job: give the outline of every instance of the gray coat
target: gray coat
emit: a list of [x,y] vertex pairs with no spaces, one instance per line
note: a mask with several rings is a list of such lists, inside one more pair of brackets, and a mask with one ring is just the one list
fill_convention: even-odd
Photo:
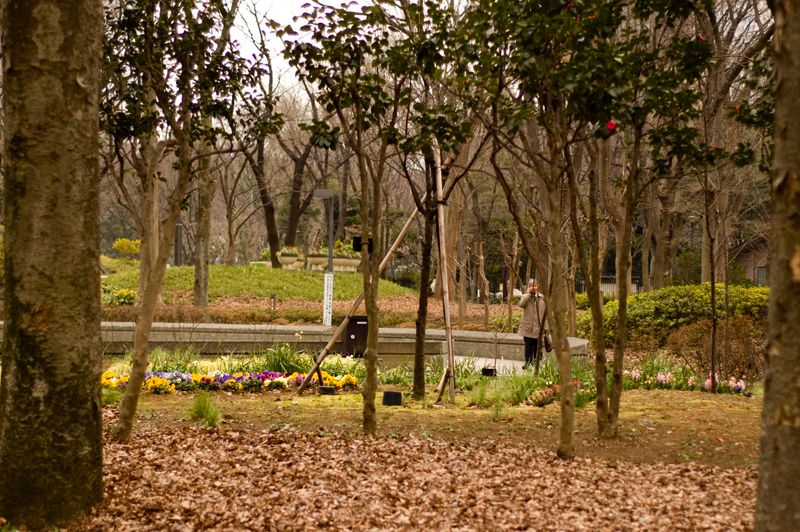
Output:
[[546,305],[543,295],[537,291],[535,297],[526,291],[521,297],[517,305],[524,309],[523,315],[519,327],[519,335],[525,337],[535,338],[539,336],[540,324],[544,323],[546,331]]

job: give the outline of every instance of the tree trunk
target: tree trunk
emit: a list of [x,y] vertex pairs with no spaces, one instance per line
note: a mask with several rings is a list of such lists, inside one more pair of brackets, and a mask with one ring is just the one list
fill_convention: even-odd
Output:
[[265,154],[265,142],[263,138],[259,138],[257,141],[255,162],[249,157],[254,177],[256,181],[263,211],[268,244],[271,254],[271,263],[273,268],[281,268],[281,264],[278,260],[278,253],[280,250],[280,244],[279,235],[276,222],[274,203],[267,186],[264,174]]
[[5,318],[0,395],[0,514],[13,525],[25,525],[29,530],[64,526],[87,512],[103,498],[100,384],[102,358],[99,291],[99,172],[98,153],[100,74],[103,9],[100,0],[57,1],[8,0],[2,4],[4,72],[3,101],[5,133],[5,206],[7,210],[5,236]]
[[[645,293],[653,289],[650,266],[651,260],[651,251],[653,235],[652,225],[645,220],[644,234],[643,234],[641,254],[641,271],[642,289]],[[648,218],[646,214],[644,218]],[[651,205],[650,209],[654,208]]]
[[[458,248],[459,238],[463,221],[463,213],[466,208],[466,198],[463,190],[461,186],[456,186],[448,198],[446,198],[448,209],[448,215],[446,218],[446,234],[443,240],[443,244],[445,245],[448,258],[448,263],[447,268],[439,268],[437,272],[435,296],[441,298],[443,284],[441,278],[442,273],[446,271],[448,275],[448,286],[455,288],[458,284],[455,277],[458,270]],[[454,302],[457,291],[454,288],[450,293],[450,300]]]
[[[179,171],[178,180],[170,196],[168,214],[163,226],[159,248],[159,254],[147,278],[137,320],[134,331],[134,344],[129,381],[119,408],[119,417],[115,432],[115,440],[125,442],[129,440],[140,393],[148,363],[149,337],[157,304],[158,295],[162,285],[170,250],[170,243],[174,240],[177,220],[180,214],[182,201],[186,194],[191,177],[191,169],[189,159],[192,149],[190,141],[184,134],[179,140],[179,153],[186,156],[179,159]],[[190,130],[192,120],[188,117],[183,117],[184,124]]]
[[[158,165],[163,156],[163,148],[153,134],[139,139],[142,156],[142,164],[137,169],[142,186],[142,219],[139,270],[139,282],[136,299],[140,305],[145,289],[145,282],[154,266],[159,251],[160,233],[160,193],[161,187],[158,172]],[[157,304],[162,303],[160,291],[157,297]]]
[[227,217],[226,224],[227,241],[228,243],[225,253],[225,264],[230,265],[234,265],[236,262],[236,244],[237,232],[235,226],[235,222],[231,219]]
[[567,338],[567,294],[563,280],[566,273],[566,257],[561,228],[560,190],[549,191],[550,212],[547,222],[548,236],[551,252],[551,270],[548,283],[551,288],[550,301],[549,324],[553,333],[554,348],[559,368],[561,420],[559,445],[557,449],[557,457],[569,460],[575,456],[574,438],[574,394],[571,369],[572,357]]
[[422,245],[422,260],[420,272],[420,285],[417,318],[415,324],[416,333],[415,338],[415,344],[413,386],[412,396],[416,399],[422,399],[425,395],[425,351],[426,327],[428,307],[428,287],[430,280],[433,239],[433,234],[436,221],[435,197],[430,190],[425,199],[426,207],[424,219],[424,235]]
[[772,185],[774,207],[773,224],[773,246],[770,260],[769,285],[768,365],[766,371],[756,517],[756,530],[800,530],[800,492],[797,488],[797,480],[800,476],[800,304],[800,177],[800,128],[796,119],[800,112],[800,66],[800,15],[796,1],[778,0],[776,6],[775,60],[777,73],[776,100],[775,152]]
[[484,310],[484,320],[483,318],[484,331],[488,331],[490,318],[489,295],[490,286],[489,281],[486,275],[485,266],[484,241],[480,240],[478,244],[478,273],[481,284],[481,293]]
[[608,435],[613,436],[617,435],[622,389],[624,354],[627,343],[627,311],[632,261],[631,252],[633,216],[636,199],[635,189],[639,179],[642,136],[641,128],[637,128],[633,133],[634,137],[632,151],[630,158],[632,165],[627,174],[622,193],[622,201],[620,215],[614,223],[616,254],[616,284],[618,308],[614,341],[612,386],[610,392],[610,401]]
[[[598,199],[598,175],[608,170],[607,162],[609,149],[607,140],[600,140],[599,145],[599,157],[593,159],[591,168],[588,175],[589,187],[587,213],[588,211],[589,232],[586,238],[581,235],[578,215],[581,210],[577,204],[580,194],[575,173],[568,164],[567,168],[570,172],[570,216],[576,240],[576,250],[581,269],[584,274],[591,315],[591,330],[590,345],[595,361],[594,376],[597,395],[595,405],[599,437],[609,437],[609,408],[607,378],[607,362],[605,352],[605,333],[603,317],[603,298],[600,290],[601,272],[601,247]],[[589,251],[585,253],[587,239]]]
[[212,207],[212,203],[216,188],[216,184],[210,172],[210,159],[206,153],[199,162],[198,176],[197,221],[195,247],[193,305],[197,307],[207,307],[209,302],[208,294],[209,272],[209,265],[210,259],[209,255]]
[[670,209],[666,208],[662,210],[662,216],[658,228],[654,257],[653,256],[652,285],[652,289],[659,289],[669,285],[673,282],[671,274],[672,268],[673,244],[672,234],[673,220],[674,216]]
[[[366,376],[362,392],[363,403],[362,408],[362,424],[364,432],[369,435],[375,435],[377,428],[377,418],[375,401],[378,383],[377,372],[379,313],[377,302],[377,291],[379,279],[379,258],[377,253],[368,254],[367,238],[363,238],[361,251],[365,305],[368,318],[368,329],[367,344],[364,355],[364,360],[366,371]],[[363,152],[359,156],[361,183],[361,221],[362,235],[370,235],[370,228],[375,240],[379,240],[380,214],[380,180],[374,176],[369,179]],[[380,242],[374,241],[374,249],[380,249]]]
[[295,246],[300,219],[303,213],[301,198],[306,164],[311,152],[312,146],[310,142],[305,146],[304,151],[294,155],[287,151],[293,162],[293,170],[289,202],[288,223],[285,238],[285,246]]

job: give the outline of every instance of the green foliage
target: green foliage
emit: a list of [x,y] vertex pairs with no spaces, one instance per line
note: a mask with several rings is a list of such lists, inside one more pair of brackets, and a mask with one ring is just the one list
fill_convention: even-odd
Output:
[[192,373],[201,371],[200,359],[200,355],[194,348],[190,347],[173,350],[168,350],[161,347],[155,347],[151,352],[149,356],[149,370],[153,372],[171,372],[175,371]]
[[[284,269],[256,268],[245,266],[211,265],[209,277],[209,295],[212,300],[224,296],[253,296],[269,298],[273,293],[280,300],[321,301],[324,284],[324,272],[300,271]],[[193,290],[194,277],[193,266],[170,267],[166,272],[163,287],[164,298],[168,299],[171,292],[184,292]],[[363,279],[361,274],[353,273],[335,272],[334,295],[335,300],[353,300],[363,291]],[[103,280],[103,285],[112,289],[122,289],[135,290],[138,286],[138,269],[129,269],[109,276]],[[379,294],[383,297],[414,294],[413,291],[385,280],[379,280]]]
[[349,374],[354,376],[363,381],[366,376],[366,369],[361,358],[346,357],[335,355],[328,355],[322,364],[321,369],[333,375],[345,375]]
[[[577,292],[576,295],[576,308],[579,310],[589,310],[590,306],[588,294],[584,292]],[[603,294],[603,305],[614,299],[612,295],[608,294]]]
[[353,248],[352,241],[348,240],[344,241],[340,240],[336,240],[334,247],[334,256],[344,257],[351,258],[356,258],[360,256]]
[[[286,344],[271,347],[265,351],[258,361],[258,370],[264,370],[290,374],[295,372],[303,374],[308,372],[313,366],[313,359],[309,354],[295,351],[292,347]],[[348,372],[338,373],[334,371],[327,370],[330,374],[342,375]]]
[[119,255],[122,259],[132,259],[140,253],[141,241],[140,239],[133,240],[126,238],[118,238],[113,242],[112,247]]
[[101,301],[103,304],[115,306],[129,306],[134,304],[136,299],[136,290],[125,288],[113,289],[106,285],[101,285]]
[[303,253],[298,247],[294,246],[285,246],[280,249],[278,256],[295,256],[299,259],[303,259],[304,257]]
[[[661,389],[707,391],[711,389],[710,374],[697,372],[685,364],[662,354],[659,354],[642,359],[633,369],[623,371],[623,389],[641,388],[646,389]],[[723,374],[718,374],[716,379],[717,383],[717,393],[738,393],[751,394],[753,382],[749,383],[737,376],[727,376]]]
[[259,260],[262,261],[267,261],[267,262],[271,261],[271,250],[267,247],[262,250],[259,256]]
[[511,325],[509,329],[509,325],[507,315],[495,316],[490,317],[490,330],[500,333],[514,332],[518,330],[522,316],[519,312],[515,312],[512,316]]
[[454,371],[455,375],[455,382],[458,387],[463,390],[470,390],[476,385],[484,379],[481,370],[478,366],[476,357],[467,356],[456,360]]
[[410,364],[403,364],[396,367],[379,373],[379,379],[382,384],[389,385],[411,386],[413,383],[413,374]]
[[136,271],[139,265],[137,261],[133,260],[112,258],[105,255],[101,255],[100,258],[101,272],[107,275],[114,274],[124,271]]
[[124,393],[122,390],[109,388],[101,388],[101,402],[103,406],[109,406],[117,404],[121,399]]
[[220,412],[209,393],[199,393],[195,398],[190,408],[189,416],[192,421],[200,422],[211,428],[219,426],[220,420]]
[[480,382],[469,391],[468,390],[467,397],[468,405],[484,408],[491,406],[493,402],[493,397],[490,397],[489,392],[490,382],[486,380]]
[[515,406],[525,402],[532,393],[537,389],[541,387],[541,380],[528,373],[513,374],[503,379],[503,384],[508,390],[507,396],[510,404]]
[[[711,308],[710,301],[710,283],[700,285],[673,286],[628,297],[628,338],[649,339],[656,345],[663,346],[670,332],[689,324],[710,319]],[[768,288],[750,288],[738,286],[729,286],[730,312],[732,316],[747,316],[759,321],[766,316],[768,301]],[[606,346],[612,346],[616,329],[617,301],[612,301],[604,306],[603,315],[606,336],[605,340]],[[591,319],[587,312],[578,317],[578,334],[583,337],[590,337]],[[717,318],[725,317],[722,302],[723,285],[717,285]]]

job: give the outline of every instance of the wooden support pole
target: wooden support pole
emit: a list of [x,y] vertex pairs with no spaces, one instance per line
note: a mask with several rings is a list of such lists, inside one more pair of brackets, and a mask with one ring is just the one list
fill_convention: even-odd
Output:
[[455,366],[453,336],[450,315],[447,253],[445,243],[445,208],[443,196],[443,190],[441,166],[441,155],[438,145],[434,140],[433,152],[435,168],[437,202],[438,240],[439,253],[440,277],[442,281],[442,293],[446,340],[448,353],[447,366],[438,387],[436,402],[440,402],[444,393],[445,384],[449,383],[448,387],[450,404],[455,402],[455,383],[454,370]]

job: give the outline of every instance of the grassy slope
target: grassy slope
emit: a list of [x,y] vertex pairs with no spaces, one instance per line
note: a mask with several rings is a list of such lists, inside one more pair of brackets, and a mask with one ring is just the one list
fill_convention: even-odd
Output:
[[[324,282],[323,272],[301,271],[244,266],[211,265],[210,269],[209,282],[209,296],[212,300],[223,296],[236,297],[248,296],[253,297],[270,297],[273,293],[280,300],[318,301],[323,290]],[[164,283],[164,294],[167,299],[171,292],[191,292],[193,287],[193,266],[171,267],[166,272]],[[362,292],[362,273],[336,273],[334,279],[334,300],[353,300]],[[136,289],[138,285],[138,268],[133,265],[116,265],[116,271],[103,280],[103,284],[114,289]],[[379,287],[380,297],[389,297],[403,295],[413,295],[414,291],[381,279]]]

